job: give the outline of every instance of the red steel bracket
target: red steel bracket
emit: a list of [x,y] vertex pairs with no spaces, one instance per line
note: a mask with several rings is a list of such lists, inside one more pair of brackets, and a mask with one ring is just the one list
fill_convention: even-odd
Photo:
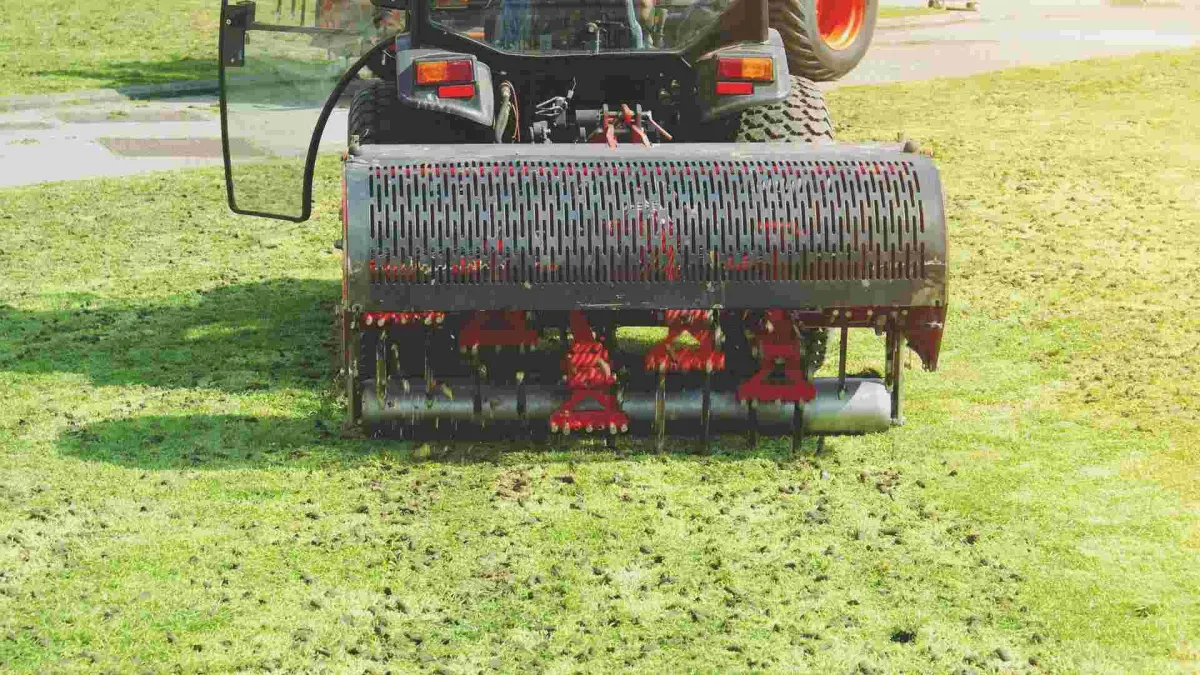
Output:
[[459,334],[460,351],[482,347],[507,347],[536,345],[538,341],[538,334],[536,330],[529,327],[526,320],[526,313],[522,311],[475,311],[471,319]]
[[[629,417],[621,411],[616,397],[609,393],[609,389],[617,380],[609,364],[609,353],[603,344],[597,340],[582,311],[574,311],[569,314],[572,342],[562,364],[567,385],[572,391],[571,396],[550,417],[550,432],[578,430],[595,431],[607,430],[611,433],[628,432]],[[586,401],[592,401],[600,405],[600,409],[577,411],[576,407]]]
[[[738,387],[738,399],[744,401],[773,401],[806,402],[816,397],[816,390],[805,374],[799,347],[799,333],[786,310],[768,310],[761,326],[755,336],[758,345],[761,370]],[[773,373],[783,376],[781,382],[766,382]]]
[[415,312],[371,312],[362,314],[362,323],[365,328],[385,328],[389,326],[413,326],[440,324],[444,322],[445,313],[438,311],[419,311]]
[[[665,316],[668,326],[668,333],[665,339],[652,347],[645,356],[645,368],[651,371],[663,370],[675,372],[680,371],[706,371],[723,370],[725,365],[725,355],[715,347],[715,334],[708,310],[667,310]],[[699,344],[695,347],[676,347],[675,342],[685,333],[692,335]]]

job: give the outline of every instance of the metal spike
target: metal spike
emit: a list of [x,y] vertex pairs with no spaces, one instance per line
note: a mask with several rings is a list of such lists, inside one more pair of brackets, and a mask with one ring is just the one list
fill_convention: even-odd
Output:
[[666,421],[665,408],[666,386],[666,373],[665,368],[660,367],[658,385],[655,401],[655,417],[654,421],[655,429],[655,442],[656,450],[660,452],[665,449],[665,441]]
[[795,401],[793,413],[793,430],[791,444],[791,452],[794,454],[800,451],[804,440],[803,417],[803,403]]
[[844,399],[846,392],[846,362],[847,358],[848,326],[842,326],[840,334],[839,354],[838,387],[838,399]]
[[750,435],[749,442],[752,449],[757,448],[759,440],[758,420],[757,409],[757,402],[751,399],[748,403],[748,413],[749,433]]

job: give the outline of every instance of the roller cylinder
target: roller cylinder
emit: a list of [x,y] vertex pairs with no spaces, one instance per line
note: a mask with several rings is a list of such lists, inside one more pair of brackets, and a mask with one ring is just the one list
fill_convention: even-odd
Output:
[[[362,420],[370,425],[387,422],[410,423],[436,420],[451,421],[517,421],[523,419],[518,410],[518,387],[514,385],[484,385],[480,387],[480,407],[476,413],[474,384],[468,381],[457,383],[441,383],[429,394],[422,382],[410,380],[407,392],[399,382],[390,382],[384,399],[378,398],[373,380],[363,387]],[[860,434],[886,431],[891,425],[891,396],[880,379],[847,378],[845,395],[839,397],[839,381],[835,378],[816,378],[817,397],[803,405],[804,431],[813,434]],[[698,388],[667,392],[665,409],[668,431],[675,424],[697,422],[702,418],[703,391]],[[525,420],[546,421],[568,397],[568,391],[561,386],[525,386]],[[710,395],[712,421],[749,424],[748,403],[737,399],[734,393],[713,391]],[[789,432],[793,425],[794,403],[756,402],[759,430]],[[622,410],[636,422],[649,422],[654,419],[655,397],[653,392],[629,392],[621,399]]]

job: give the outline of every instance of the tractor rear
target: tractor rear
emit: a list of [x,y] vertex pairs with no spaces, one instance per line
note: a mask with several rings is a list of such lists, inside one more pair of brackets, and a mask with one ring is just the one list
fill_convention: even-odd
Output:
[[[881,432],[901,420],[902,357],[908,347],[932,370],[937,364],[947,302],[947,232],[937,168],[913,146],[855,146],[836,143],[824,99],[811,81],[790,73],[783,39],[770,25],[766,0],[738,0],[703,21],[669,23],[632,0],[582,2],[440,0],[412,5],[382,1],[362,9],[366,31],[260,23],[250,2],[224,7],[223,23],[243,30],[222,33],[222,79],[230,202],[235,211],[304,221],[310,214],[312,173],[323,130],[338,102],[352,86],[343,169],[341,334],[348,417],[377,435],[410,438],[483,427],[496,436],[524,433],[650,434],[661,448],[669,434],[709,438],[723,432],[817,436]],[[293,96],[313,88],[304,75],[331,82],[306,151],[293,154],[303,194],[287,208],[267,209],[289,159],[248,134],[275,81]],[[864,330],[883,336],[878,370],[847,373],[848,336]],[[287,34],[294,48],[269,50],[271,68],[249,73],[254,32]],[[295,35],[333,56],[325,70],[298,61]]]

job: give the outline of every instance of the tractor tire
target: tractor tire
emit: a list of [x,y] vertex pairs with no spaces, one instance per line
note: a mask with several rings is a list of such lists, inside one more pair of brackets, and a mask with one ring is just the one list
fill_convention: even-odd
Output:
[[[741,113],[734,140],[738,142],[775,142],[808,143],[832,141],[834,137],[834,130],[828,109],[821,91],[810,80],[792,75],[791,90],[787,99],[779,103],[752,108]],[[801,331],[801,341],[805,371],[811,376],[824,364],[830,331],[826,329],[809,329]]]
[[864,57],[870,45],[876,25],[879,0],[768,0],[770,26],[778,30],[784,42],[790,73],[816,81],[828,81],[837,79],[851,71]]
[[827,106],[822,93],[810,80],[792,74],[790,91],[787,99],[778,103],[760,106],[743,111],[737,121],[736,131],[733,140],[737,142],[810,142],[833,141],[834,129]]
[[350,145],[354,144],[357,136],[357,143],[363,145],[392,144],[404,142],[401,119],[405,112],[399,100],[395,82],[386,80],[371,81],[353,97],[349,110],[348,117],[348,140]]
[[401,144],[438,144],[487,142],[491,129],[445,113],[411,108],[400,102],[395,80],[370,80],[352,99],[348,115],[348,141],[352,148],[356,137],[358,145]]

